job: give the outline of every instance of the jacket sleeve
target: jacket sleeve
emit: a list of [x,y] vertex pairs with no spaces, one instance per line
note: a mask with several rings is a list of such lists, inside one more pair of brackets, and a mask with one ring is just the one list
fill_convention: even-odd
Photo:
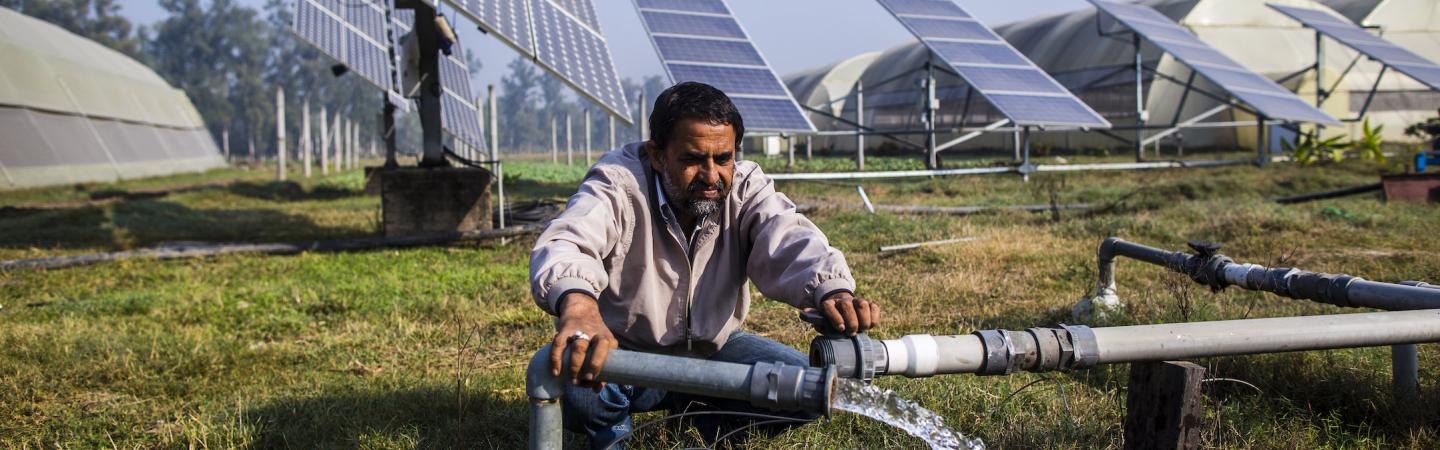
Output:
[[623,225],[618,219],[623,216],[620,209],[625,201],[625,193],[616,184],[611,173],[599,168],[591,168],[576,194],[570,197],[564,212],[549,224],[539,237],[531,253],[530,278],[532,296],[540,308],[553,315],[558,315],[558,301],[566,292],[581,291],[598,298],[608,284],[609,278],[602,260],[613,251],[620,238]]
[[796,205],[782,193],[776,191],[773,181],[756,166],[739,186],[744,194],[739,221],[750,239],[752,246],[747,257],[746,273],[765,296],[783,301],[799,308],[815,307],[828,294],[838,291],[854,291],[855,283],[842,253],[828,244],[828,240],[822,231],[808,219],[796,211]]

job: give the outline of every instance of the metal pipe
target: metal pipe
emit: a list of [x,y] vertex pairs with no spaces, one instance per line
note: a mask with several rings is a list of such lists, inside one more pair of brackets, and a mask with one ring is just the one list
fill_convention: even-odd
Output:
[[1188,275],[1196,282],[1218,291],[1230,286],[1236,286],[1244,289],[1270,292],[1285,297],[1349,307],[1364,307],[1388,310],[1412,310],[1440,308],[1440,290],[1421,286],[1415,281],[1411,285],[1377,282],[1342,274],[1329,274],[1290,268],[1269,268],[1261,265],[1236,263],[1218,252],[1219,245],[1193,240],[1189,245],[1196,253],[1171,252],[1110,237],[1101,243],[1099,253],[1099,278],[1095,296],[1090,299],[1092,303],[1098,298],[1113,300],[1115,285],[1113,264],[1115,256],[1124,256],[1163,266],[1172,271]]
[[1023,331],[983,330],[967,335],[944,336],[916,335],[876,342],[862,335],[851,337],[817,337],[811,344],[811,363],[834,367],[838,376],[865,380],[878,375],[904,375],[908,377],[926,377],[941,374],[972,373],[980,375],[1002,375],[1022,371],[1036,372],[1085,369],[1096,365],[1319,350],[1440,342],[1440,310],[1398,311],[1094,328],[1062,325],[1056,328],[1031,328]]
[[856,143],[857,147],[856,160],[856,172],[862,172],[865,170],[865,136],[863,132],[864,128],[864,96],[863,83],[857,80],[856,89]]
[[1396,399],[1404,401],[1415,399],[1419,394],[1418,377],[1418,346],[1414,344],[1403,344],[1391,346],[1392,378],[1392,384],[1393,394]]
[[[776,410],[829,413],[836,379],[834,368],[803,367],[763,362],[749,365],[620,350],[612,350],[598,376],[599,381],[661,389],[667,391],[746,401],[756,406]],[[569,378],[568,371],[558,376],[551,375],[550,345],[546,345],[534,354],[526,369],[526,392],[530,400],[530,449],[562,449],[563,425],[559,406],[564,393],[564,380]],[[569,361],[568,350],[562,360]]]

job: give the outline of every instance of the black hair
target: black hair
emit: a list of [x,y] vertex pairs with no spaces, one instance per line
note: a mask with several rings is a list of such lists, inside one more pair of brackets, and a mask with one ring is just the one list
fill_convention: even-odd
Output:
[[677,124],[683,119],[691,119],[714,125],[730,125],[735,131],[735,150],[740,149],[745,131],[743,120],[738,110],[728,96],[719,89],[703,83],[688,81],[677,84],[665,90],[656,98],[649,120],[650,139],[662,150],[668,143]]

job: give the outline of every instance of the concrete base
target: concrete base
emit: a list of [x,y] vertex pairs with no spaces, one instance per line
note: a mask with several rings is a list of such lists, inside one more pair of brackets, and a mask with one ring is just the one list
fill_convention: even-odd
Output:
[[373,176],[379,179],[382,200],[384,236],[399,236],[442,232],[471,231],[493,228],[489,187],[492,179],[491,171],[475,168],[425,168],[403,167],[399,168],[373,171]]

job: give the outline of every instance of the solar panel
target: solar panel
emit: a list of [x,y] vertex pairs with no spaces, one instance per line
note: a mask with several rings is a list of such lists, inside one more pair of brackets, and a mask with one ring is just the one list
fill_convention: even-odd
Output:
[[576,89],[579,94],[599,104],[627,124],[631,123],[629,103],[624,94],[607,44],[604,38],[591,0],[445,0],[487,32],[521,53],[534,59],[537,64],[565,83]]
[[1017,125],[1050,125],[1107,128],[1111,125],[1092,109],[1076,98],[1052,78],[986,26],[949,0],[878,0],[886,9],[994,107]]
[[1440,66],[1415,53],[1389,42],[1380,37],[1370,33],[1346,19],[1317,10],[1272,4],[1266,5],[1300,22],[1306,26],[1392,68],[1428,86],[1434,90],[1440,90]]
[[673,82],[695,81],[711,85],[727,94],[741,113],[747,129],[759,131],[788,131],[811,132],[815,129],[783,83],[778,78],[733,15],[724,0],[634,0],[641,20]]
[[389,42],[385,6],[376,0],[299,0],[292,28],[293,32],[300,38],[346,66],[357,75],[385,91],[393,91],[394,85],[391,70],[393,64],[389,50]]
[[469,146],[482,150],[487,148],[483,132],[470,84],[468,67],[463,60],[464,50],[456,43],[450,56],[441,55],[439,67],[439,78],[442,89],[441,103],[442,129]]
[[[487,146],[470,83],[468,66],[464,59],[465,52],[460,43],[456,42],[452,47],[452,55],[439,55],[439,81],[442,89],[441,102],[441,129],[458,140],[483,151]],[[412,29],[414,21],[414,11],[409,9],[393,9],[391,16],[396,48],[401,48],[400,39]]]
[[1087,0],[1103,12],[1160,48],[1270,119],[1338,125],[1338,121],[1312,106],[1287,89],[1263,76],[1253,72],[1203,42],[1183,27],[1157,11],[1145,5],[1123,3],[1107,0]]

